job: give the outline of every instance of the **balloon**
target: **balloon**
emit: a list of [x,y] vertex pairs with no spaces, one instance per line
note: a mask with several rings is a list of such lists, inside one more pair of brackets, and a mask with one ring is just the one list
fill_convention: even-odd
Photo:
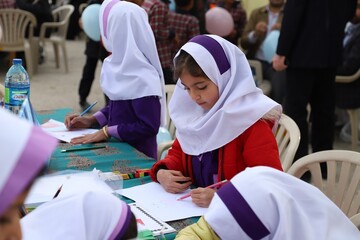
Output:
[[100,25],[99,20],[100,4],[92,4],[85,8],[85,9],[82,14],[81,19],[82,19],[83,29],[86,35],[91,39],[95,41],[100,41]]
[[234,24],[233,19],[231,15],[228,11],[223,8],[219,7],[214,7],[212,8],[206,12],[205,17],[205,23],[206,29],[208,33],[217,35],[223,37],[227,36],[232,32],[234,28]]
[[272,62],[272,59],[275,54],[277,46],[278,40],[280,34],[279,30],[272,30],[265,39],[263,43],[263,50],[265,58],[266,61],[270,63]]
[[159,131],[157,135],[157,144],[159,144],[165,142],[170,141],[172,140],[171,136],[169,132],[166,128],[162,127],[161,128],[160,126]]

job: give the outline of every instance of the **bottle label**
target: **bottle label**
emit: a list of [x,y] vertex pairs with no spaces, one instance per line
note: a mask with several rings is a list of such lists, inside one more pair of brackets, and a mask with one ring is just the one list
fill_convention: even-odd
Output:
[[21,106],[24,100],[25,100],[29,93],[29,88],[5,88],[5,95],[4,102],[6,105]]

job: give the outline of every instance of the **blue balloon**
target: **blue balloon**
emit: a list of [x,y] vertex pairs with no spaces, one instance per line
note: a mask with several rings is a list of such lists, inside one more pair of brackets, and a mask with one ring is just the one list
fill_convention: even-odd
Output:
[[157,144],[159,144],[165,142],[170,141],[172,140],[171,136],[169,132],[166,128],[162,127],[161,128],[160,126],[159,131],[157,135]]
[[83,12],[81,17],[82,21],[83,29],[86,35],[91,39],[95,41],[100,41],[100,27],[99,18],[100,8],[100,4],[92,4],[85,8]]
[[278,30],[274,30],[270,32],[266,38],[263,43],[263,49],[265,58],[270,64],[272,61],[272,59],[276,52],[277,44],[278,44],[278,40],[280,33]]

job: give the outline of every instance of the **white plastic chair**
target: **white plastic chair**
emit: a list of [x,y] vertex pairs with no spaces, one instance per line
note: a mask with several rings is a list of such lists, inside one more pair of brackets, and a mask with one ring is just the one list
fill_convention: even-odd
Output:
[[282,113],[275,135],[279,151],[280,158],[284,172],[286,172],[291,166],[293,161],[300,142],[300,131],[295,121],[288,116]]
[[[71,4],[67,4],[59,7],[53,10],[52,13],[55,22],[46,22],[41,25],[40,34],[40,41],[44,46],[46,42],[52,43],[54,50],[55,57],[56,67],[59,68],[59,47],[61,47],[64,60],[64,64],[66,73],[69,72],[67,55],[66,46],[66,36],[68,28],[70,17],[74,10],[74,6],[70,5]],[[49,38],[45,36],[48,29],[52,29],[52,32]]]
[[[298,178],[302,177],[305,172],[309,171],[311,175],[311,181],[310,183],[318,188],[330,199],[349,217],[351,217],[358,213],[360,209],[360,153],[358,152],[346,150],[328,150],[326,151],[322,151],[310,154],[299,159],[292,165],[288,171],[288,173]],[[320,163],[326,163],[327,169],[327,179],[323,179]]]
[[360,213],[359,213],[355,215],[350,218],[350,219],[353,223],[359,230],[360,232]]
[[[37,72],[38,58],[38,43],[33,36],[33,31],[37,24],[37,21],[34,15],[30,12],[18,9],[9,9],[0,9],[0,26],[2,30],[2,37],[0,40],[0,51],[4,51],[13,53],[14,52],[24,51],[26,61],[27,69],[26,69],[30,77]],[[26,33],[28,33],[27,38]]]
[[[359,137],[358,134],[359,118],[360,108],[355,108],[357,109],[346,109],[349,115],[350,119],[351,128],[352,144],[352,150],[356,150],[356,149],[358,142]],[[350,83],[359,79],[360,77],[360,68],[356,73],[350,76],[336,76],[336,82],[339,83],[343,84]]]
[[170,133],[172,139],[176,138],[175,137],[175,133],[176,129],[175,126],[170,117],[168,107],[169,103],[174,91],[176,84],[168,84],[166,85],[165,86],[166,101],[167,111],[167,127]]
[[248,60],[250,66],[253,70],[253,75],[258,87],[262,90],[264,94],[268,96],[270,94],[271,90],[271,85],[270,81],[264,79],[263,77],[262,70],[262,66],[260,61],[256,60]]

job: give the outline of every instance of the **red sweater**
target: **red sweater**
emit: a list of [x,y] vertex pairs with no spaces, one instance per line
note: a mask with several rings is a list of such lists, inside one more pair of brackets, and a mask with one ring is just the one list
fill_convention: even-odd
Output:
[[[272,124],[262,120],[261,119],[236,138],[219,149],[218,154],[218,182],[225,179],[229,180],[247,167],[260,166],[267,166],[282,170],[281,164],[279,156],[277,143],[271,128]],[[152,168],[150,174],[153,181],[157,181],[156,174],[159,169],[168,169],[180,171],[182,172],[184,176],[190,176],[194,183],[194,179],[193,177],[191,156],[184,153],[181,148],[180,144],[177,139],[176,139],[165,158],[155,163]]]

